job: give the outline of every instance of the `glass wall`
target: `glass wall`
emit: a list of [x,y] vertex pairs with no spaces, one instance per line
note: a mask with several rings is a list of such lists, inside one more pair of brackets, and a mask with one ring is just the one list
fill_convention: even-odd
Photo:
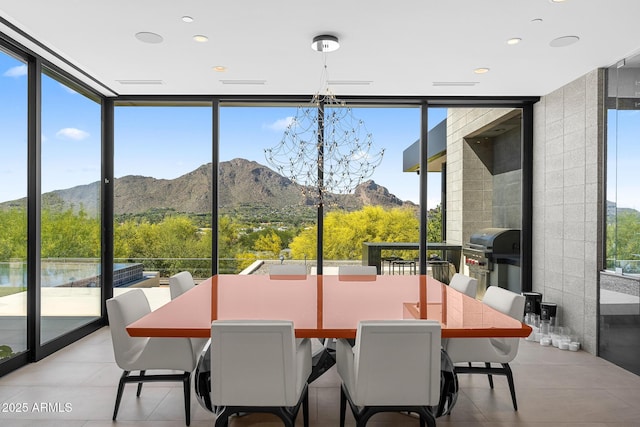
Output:
[[620,67],[612,67],[608,73],[607,148],[607,187],[606,191],[607,205],[607,221],[606,268],[613,271],[617,270],[621,273],[640,274],[640,193],[637,181],[638,175],[637,166],[640,159],[640,145],[638,141],[640,134],[640,58],[628,59],[626,66]]
[[46,342],[101,317],[100,262],[101,241],[100,236],[101,122],[101,104],[77,91],[75,87],[48,70],[42,75],[41,207],[41,344]]
[[[313,194],[301,178],[298,184],[290,179],[290,156],[283,151],[281,145],[288,127],[296,113],[296,107],[286,106],[258,107],[244,107],[224,106],[220,111],[220,135],[218,180],[219,214],[218,221],[219,273],[267,274],[272,264],[305,264],[309,273],[316,267],[316,222],[317,212]],[[307,241],[298,240],[300,235],[306,235]],[[303,166],[303,162],[296,160],[296,164]]]
[[606,98],[607,128],[606,136],[607,158],[606,183],[606,223],[605,272],[600,275],[600,314],[599,355],[633,372],[640,374],[640,360],[637,356],[640,351],[640,189],[638,183],[638,166],[640,159],[640,55],[626,60],[609,69],[607,73],[607,94]]
[[212,174],[212,107],[196,106],[159,105],[155,106],[117,106],[115,110],[114,151],[114,287],[142,286],[152,287],[168,283],[168,277],[180,271],[189,271],[197,282],[211,276],[211,196],[216,177]]
[[27,298],[26,284],[27,227],[26,203],[27,185],[27,64],[20,60],[0,50],[0,150],[2,154],[0,165],[0,363],[27,349]]
[[[403,152],[420,134],[420,107],[398,107],[371,106],[346,108],[334,107],[325,111],[325,151],[330,150],[333,144],[341,147],[332,154],[325,153],[325,183],[328,187],[324,200],[323,249],[323,274],[335,274],[340,265],[363,265],[363,242],[380,244],[380,268],[381,274],[389,274],[394,266],[396,273],[413,274],[417,271],[417,264],[420,219],[419,198],[419,176],[414,172],[403,170]],[[384,248],[386,243],[415,243],[415,249],[396,249]],[[340,117],[340,122],[333,125],[331,119],[334,115]],[[368,245],[372,252],[376,245]]]

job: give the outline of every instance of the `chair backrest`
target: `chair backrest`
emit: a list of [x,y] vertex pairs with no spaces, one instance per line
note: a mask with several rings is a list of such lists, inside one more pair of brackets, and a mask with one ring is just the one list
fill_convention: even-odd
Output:
[[437,280],[445,284],[450,284],[451,279],[456,272],[455,266],[451,263],[447,261],[439,260],[429,260],[427,264],[431,267],[432,277]]
[[126,330],[126,326],[147,314],[151,311],[149,303],[142,289],[133,289],[106,301],[106,305],[116,362],[121,368],[126,370],[127,366],[147,342],[148,338],[137,338],[129,336]]
[[451,279],[449,285],[452,288],[468,296],[475,298],[477,293],[477,286],[478,284],[477,279],[458,273],[455,273]]
[[338,274],[339,280],[375,281],[377,277],[377,270],[376,266],[338,266]]
[[224,406],[294,406],[298,400],[294,327],[292,321],[278,320],[218,320],[212,322],[211,371],[211,397],[213,405]]
[[487,289],[483,299],[483,303],[501,312],[521,321],[524,315],[525,296],[524,296],[497,286],[489,286]]
[[270,278],[275,279],[302,279],[306,278],[307,270],[305,264],[276,264],[269,267],[269,272]]
[[384,321],[361,321],[358,326],[356,342],[354,349],[355,390],[354,401],[361,405],[438,405],[440,393],[441,335],[441,326],[437,321],[427,320],[386,320]]
[[181,295],[195,286],[195,282],[194,281],[191,273],[187,271],[183,271],[174,275],[169,278],[169,283],[171,299],[174,299],[180,295]]
[[[515,319],[522,321],[524,314],[524,308],[526,299],[524,296],[497,286],[489,286],[483,298],[483,303]],[[504,357],[511,360],[516,357],[520,342],[520,338],[490,338],[490,341],[497,351]]]

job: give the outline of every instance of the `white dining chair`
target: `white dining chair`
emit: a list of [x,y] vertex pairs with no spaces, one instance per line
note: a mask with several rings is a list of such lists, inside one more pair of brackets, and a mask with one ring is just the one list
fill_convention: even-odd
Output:
[[[170,295],[172,300],[195,287],[196,285],[191,273],[187,271],[183,271],[174,275],[169,278]],[[210,338],[190,338],[194,351],[197,352],[206,346],[210,340]]]
[[303,264],[274,264],[269,267],[269,274],[271,279],[301,279],[306,278],[307,272],[306,266]]
[[342,381],[340,404],[340,427],[344,427],[347,401],[359,427],[364,427],[372,416],[380,412],[393,412],[406,411],[420,414],[420,426],[435,427],[436,423],[432,408],[438,406],[440,395],[441,339],[441,326],[437,321],[427,320],[394,320],[374,321],[359,321],[354,348],[346,339],[339,339],[337,345],[337,369]]
[[193,278],[191,273],[187,271],[183,271],[169,277],[169,281],[170,295],[172,300],[186,292],[195,286],[195,282]]
[[449,284],[450,287],[472,298],[476,298],[477,292],[477,288],[478,284],[477,279],[464,275],[460,273],[455,273],[452,277]]
[[[133,289],[106,301],[107,310],[116,364],[124,371],[119,381],[115,405],[112,420],[116,420],[125,384],[130,383],[138,383],[136,397],[140,396],[143,382],[181,381],[183,385],[186,426],[190,425],[190,397],[191,393],[190,382],[191,374],[196,365],[196,359],[199,354],[192,346],[191,340],[187,338],[156,338],[130,337],[126,330],[127,325],[141,318],[152,311],[142,289]],[[170,373],[147,375],[146,370],[170,370],[183,372],[178,374]],[[131,375],[131,371],[140,371],[138,375]]]
[[[456,374],[474,374],[478,373],[488,375],[490,387],[493,388],[493,375],[503,375],[507,377],[514,410],[518,410],[513,375],[509,363],[517,356],[520,338],[448,338],[444,344],[444,348],[453,363],[463,363],[467,365],[455,365]],[[484,295],[483,303],[490,307],[515,319],[521,320],[524,312],[525,297],[497,286],[490,286]],[[473,366],[473,362],[480,362],[485,366]],[[492,363],[499,363],[502,367],[492,367]]]
[[308,379],[312,371],[311,342],[307,339],[295,340],[293,321],[283,320],[218,320],[212,322],[211,332],[212,340],[215,344],[211,351],[211,402],[217,409],[215,427],[227,426],[228,417],[237,413],[268,412],[277,415],[287,427],[293,427],[301,405],[303,409],[303,426],[308,427]]
[[338,266],[338,275],[377,275],[377,271],[376,266],[368,266],[351,265],[347,266]]

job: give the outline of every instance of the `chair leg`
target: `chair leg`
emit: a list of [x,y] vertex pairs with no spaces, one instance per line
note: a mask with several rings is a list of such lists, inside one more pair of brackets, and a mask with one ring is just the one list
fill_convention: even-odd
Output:
[[359,416],[356,421],[356,427],[366,427],[366,425],[368,421],[371,417],[377,413],[378,412],[368,407],[366,407],[360,411]]
[[435,415],[429,410],[423,407],[418,409],[418,413],[420,416],[420,426],[423,427],[426,425],[428,427],[436,427],[436,422]]
[[[492,388],[493,390],[494,386],[493,379],[491,374],[488,374],[488,378],[491,390]],[[491,364],[487,362],[485,362],[485,366],[488,370],[489,369],[491,368]]]
[[295,420],[292,415],[286,408],[282,407],[281,407],[274,411],[268,411],[275,414],[280,418],[283,423],[285,427],[294,427],[295,425]]
[[215,427],[227,427],[228,425],[228,418],[231,414],[232,413],[228,412],[226,408],[222,408],[222,410],[216,413],[216,416]]
[[190,390],[191,390],[190,383],[191,376],[189,372],[185,372],[185,376],[183,380],[184,402],[185,407],[185,411],[186,425],[189,426],[190,424],[190,395],[191,397]]
[[309,425],[309,404],[308,387],[306,391],[305,389],[305,395],[303,399],[303,425],[304,427],[308,427]]
[[344,427],[345,425],[346,405],[346,396],[344,390],[341,385],[340,392],[340,423],[340,427]]
[[[139,382],[137,388],[136,397],[140,397],[141,392],[143,384],[143,382]],[[145,370],[141,370],[140,372],[140,376],[144,376],[146,371]]]
[[117,392],[116,400],[112,419],[114,422],[116,419],[120,404],[124,388],[125,382],[126,377],[128,376],[130,372],[128,371],[124,371],[120,378],[118,387]]
[[507,378],[510,390],[512,400],[513,404],[514,410],[517,411],[517,403],[516,399],[515,388],[512,371],[508,363],[504,363],[506,364],[502,364],[503,368],[505,371]]

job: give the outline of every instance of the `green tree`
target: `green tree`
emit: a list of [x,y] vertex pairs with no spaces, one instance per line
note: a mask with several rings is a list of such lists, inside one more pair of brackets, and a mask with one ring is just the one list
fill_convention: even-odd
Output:
[[607,224],[607,257],[619,260],[635,260],[640,259],[640,216],[635,212],[627,212],[623,211],[617,213],[617,221]]
[[247,252],[242,252],[244,253],[239,253],[236,255],[237,261],[237,266],[238,272],[239,272],[250,266],[250,265],[258,259],[257,255],[255,253]]
[[260,236],[256,241],[254,248],[257,251],[262,252],[266,252],[272,256],[272,258],[277,258],[282,250],[282,241],[279,235],[272,231],[269,234]]
[[240,224],[238,223],[228,215],[221,215],[218,220],[218,249],[220,258],[233,258],[238,251],[237,244],[239,240],[239,233],[242,228]]
[[292,258],[297,259],[316,259],[317,226],[313,226],[304,229],[296,236],[292,240],[289,246],[292,254]]
[[[386,209],[380,206],[367,206],[360,210],[352,212],[338,211],[329,212],[324,219],[324,258],[329,259],[342,259],[351,260],[360,259],[362,252],[362,243],[366,241],[377,242],[408,242],[417,241],[419,233],[419,223],[413,210],[398,208]],[[305,257],[316,258],[316,226],[304,230],[294,238],[290,246],[293,257],[299,259]]]
[[[428,242],[438,242],[442,241],[442,228],[443,230],[441,205],[439,204],[437,207],[429,210],[427,216],[427,238]],[[435,254],[440,254],[436,250]]]
[[21,208],[17,208],[4,211],[0,211],[0,262],[6,262],[13,258],[26,259],[27,243],[27,218],[25,209]]
[[42,236],[41,253],[43,258],[100,258],[100,223],[98,219],[89,217],[82,208],[76,215],[71,208],[62,212],[54,212],[42,209],[41,218],[41,232]]

